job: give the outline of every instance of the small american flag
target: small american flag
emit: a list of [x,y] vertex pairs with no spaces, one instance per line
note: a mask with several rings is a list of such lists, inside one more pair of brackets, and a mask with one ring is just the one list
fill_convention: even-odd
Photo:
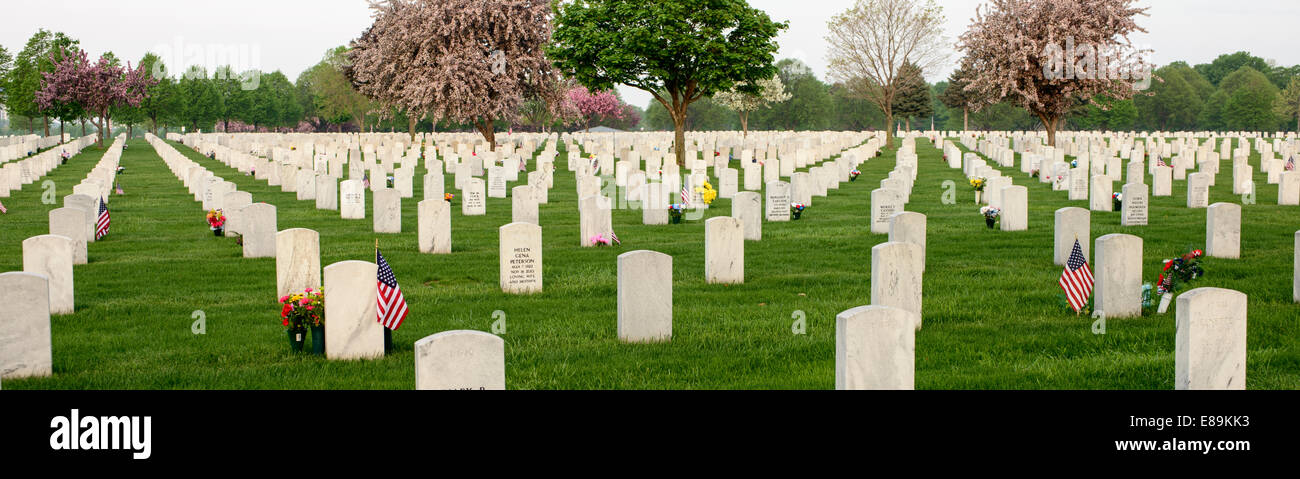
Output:
[[4,207],[3,203],[0,203],[0,213],[7,213],[7,209]]
[[397,330],[400,326],[408,313],[407,304],[391,268],[377,248],[376,250],[378,270],[377,281],[377,302],[378,322],[390,330]]
[[1288,160],[1284,168],[1285,171],[1295,171],[1296,167],[1296,163],[1295,156],[1291,155]]
[[120,195],[124,195],[124,191],[123,190],[117,182],[115,180],[114,184],[115,194]]
[[612,231],[610,231],[609,235],[611,240],[613,244],[621,245],[621,242],[617,235]]
[[1069,303],[1078,314],[1087,303],[1088,299],[1091,295],[1094,284],[1094,279],[1086,259],[1083,254],[1080,242],[1077,238],[1060,280],[1060,285],[1065,292]]
[[363,174],[363,186],[364,188],[368,189],[370,188],[370,184],[369,171],[365,171]]
[[101,196],[101,200],[99,203],[99,212],[95,237],[96,241],[107,235],[110,229],[111,220],[109,211],[103,198]]
[[688,208],[692,205],[691,194],[690,190],[688,186],[683,186],[681,193],[681,201],[684,206]]
[[601,167],[600,161],[596,158],[592,158],[592,175],[599,175]]

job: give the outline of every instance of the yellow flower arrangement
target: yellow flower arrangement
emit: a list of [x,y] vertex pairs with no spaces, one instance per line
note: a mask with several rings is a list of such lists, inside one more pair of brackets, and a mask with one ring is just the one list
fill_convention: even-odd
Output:
[[976,191],[983,191],[985,186],[986,180],[982,176],[977,178],[973,178],[970,180],[970,184],[974,189]]
[[717,197],[718,193],[709,182],[705,181],[702,186],[696,187],[695,191],[701,194],[701,199],[706,205],[710,205]]

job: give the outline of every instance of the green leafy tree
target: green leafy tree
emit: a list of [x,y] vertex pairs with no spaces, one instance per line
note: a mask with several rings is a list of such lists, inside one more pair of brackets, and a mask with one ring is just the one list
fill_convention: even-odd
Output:
[[[915,118],[928,118],[934,113],[930,87],[925,80],[922,71],[916,64],[906,63],[900,71],[896,86],[897,90],[892,107],[895,117],[903,119],[906,131],[911,131],[911,121]],[[890,125],[891,130],[894,125]]]
[[353,84],[346,76],[344,70],[348,58],[347,47],[340,46],[326,52],[322,61],[314,66],[306,73],[316,113],[329,123],[336,125],[337,131],[342,131],[342,125],[349,121],[354,121],[359,131],[364,129],[365,114],[372,109],[372,101],[354,88]]
[[830,110],[827,128],[835,130],[854,131],[861,131],[874,130],[884,123],[884,115],[875,104],[857,94],[848,87],[841,83],[836,83],[827,87],[827,100]]
[[833,108],[827,85],[817,78],[806,64],[796,59],[784,59],[777,62],[778,76],[785,85],[790,96],[789,100],[770,104],[766,107],[755,111],[751,116],[750,121],[757,129],[803,131],[821,130],[827,127]]
[[[1166,131],[1177,130],[1193,130],[1198,128],[1197,120],[1205,106],[1204,98],[1213,93],[1202,93],[1202,91],[1214,91],[1211,85],[1198,73],[1184,63],[1179,62],[1157,69],[1156,74],[1162,81],[1152,83],[1147,95],[1134,96],[1134,104],[1137,110],[1137,127],[1142,129]],[[1200,90],[1197,85],[1203,85],[1207,90]]]
[[196,66],[188,70],[178,82],[178,96],[180,105],[178,117],[181,122],[192,130],[210,130],[213,124],[219,119],[222,112],[221,96],[216,86],[208,79],[206,71],[200,67]]
[[1218,56],[1212,63],[1196,65],[1194,69],[1216,87],[1228,76],[1244,67],[1250,67],[1259,72],[1270,72],[1273,68],[1268,62],[1245,51]]
[[1278,118],[1274,111],[1279,99],[1279,89],[1261,72],[1256,71],[1250,67],[1243,67],[1243,69],[1231,75],[1221,83],[1221,89],[1225,94],[1222,113],[1222,118],[1226,127],[1233,130],[1258,131],[1267,131],[1275,129],[1278,124]]
[[1118,100],[1107,98],[1103,98],[1085,105],[1075,114],[1073,120],[1076,126],[1084,130],[1125,131],[1132,130],[1137,119],[1138,112],[1133,100]]
[[650,2],[627,0],[575,0],[570,3],[557,3],[553,44],[546,50],[557,69],[593,91],[607,90],[621,84],[647,91],[670,113],[674,124],[677,162],[684,163],[685,128],[690,104],[735,87],[743,93],[758,93],[757,82],[776,73],[772,58],[778,47],[774,38],[788,24],[773,21],[763,11],[750,7],[745,0],[665,0]]
[[13,68],[13,56],[4,46],[0,45],[0,105],[8,105],[7,85]]
[[167,67],[160,57],[152,53],[148,53],[141,59],[140,64],[157,82],[147,88],[146,95],[139,108],[145,119],[150,122],[150,129],[154,134],[158,134],[160,125],[164,126],[175,118],[180,107],[176,81],[169,74]]
[[1271,82],[1281,90],[1286,89],[1294,78],[1300,75],[1300,65],[1288,67],[1277,66],[1270,71],[1264,72],[1269,78]]
[[1296,120],[1296,131],[1300,132],[1300,76],[1296,76],[1291,79],[1289,84],[1283,92],[1281,92],[1277,107],[1276,113],[1283,118]]
[[1217,91],[1211,96],[1200,118],[1201,125],[1210,129],[1222,131],[1267,131],[1278,127],[1278,118],[1275,113],[1279,95],[1278,88],[1260,71],[1250,66],[1244,66],[1222,80]]
[[259,83],[251,76],[259,74],[254,71],[242,73],[237,72],[231,65],[217,67],[209,78],[209,80],[221,99],[218,117],[222,130],[229,131],[231,121],[240,120],[250,124],[254,118],[254,95],[245,89],[245,85],[253,86]]
[[952,110],[961,110],[963,120],[961,129],[964,131],[969,129],[969,115],[972,105],[976,103],[974,99],[974,92],[966,89],[970,82],[969,70],[964,66],[951,73],[948,79],[947,86],[939,96],[939,100],[947,107]]
[[[706,97],[694,102],[688,107],[684,122],[684,129],[695,131],[713,131],[736,130],[740,129],[731,111],[710,97]],[[660,103],[652,102],[648,107],[643,122],[649,130],[666,131],[675,130],[676,122],[673,114]]]
[[312,68],[300,73],[294,83],[295,89],[295,97],[302,111],[304,121],[310,122],[316,132],[328,131],[329,122],[322,118],[315,102],[315,98],[312,92],[312,80],[311,76]]
[[26,120],[28,133],[34,133],[34,120],[40,113],[35,100],[35,94],[41,87],[40,58],[47,55],[53,33],[40,28],[28,41],[25,46],[13,60],[13,66],[8,75],[4,86],[7,110],[9,114]]
[[59,118],[61,123],[75,119],[83,113],[78,105],[66,102],[55,102],[45,109],[41,109],[36,103],[36,94],[44,85],[44,75],[54,72],[55,64],[63,60],[65,55],[76,53],[79,47],[79,41],[71,38],[61,32],[51,32],[40,28],[30,39],[14,60],[13,67],[3,88],[7,97],[5,104],[10,114],[26,118],[29,132],[35,133],[34,121],[37,117],[41,118],[43,134],[49,136],[49,117]]

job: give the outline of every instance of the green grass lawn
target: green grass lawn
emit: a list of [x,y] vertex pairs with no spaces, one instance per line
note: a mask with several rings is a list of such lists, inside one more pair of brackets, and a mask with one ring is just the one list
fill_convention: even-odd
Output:
[[[177,143],[174,147],[261,201],[277,205],[279,229],[312,228],[321,234],[322,266],[345,260],[372,260],[375,237],[396,273],[412,312],[394,338],[395,352],[381,360],[337,361],[290,353],[278,315],[274,259],[244,259],[234,239],[214,237],[203,220],[204,212],[146,141],[136,139],[122,157],[124,195],[112,198],[112,235],[90,246],[90,264],[75,267],[77,313],[52,318],[54,377],[4,381],[4,389],[411,389],[414,385],[413,342],[428,335],[452,329],[490,330],[495,310],[506,313],[506,382],[510,389],[833,389],[836,313],[870,302],[870,250],[887,236],[869,234],[870,193],[895,165],[892,152],[861,165],[862,177],[814,200],[800,221],[764,224],[763,241],[746,243],[745,285],[705,285],[703,220],[668,226],[642,226],[640,210],[615,210],[614,223],[623,247],[579,248],[575,182],[561,153],[549,204],[541,205],[545,292],[530,296],[506,296],[498,287],[497,229],[510,221],[510,199],[488,199],[487,216],[461,217],[458,196],[452,209],[453,255],[421,255],[416,248],[416,204],[421,197],[423,166],[417,167],[414,199],[403,199],[403,234],[373,235],[368,205],[366,220],[347,220],[199,154]],[[1064,206],[1088,207],[1011,168],[1002,170],[1030,190],[1029,232],[1008,233],[986,229],[960,170],[949,169],[928,141],[918,140],[921,170],[907,209],[929,216],[924,328],[916,337],[916,388],[921,389],[1173,389],[1176,314],[1109,320],[1106,335],[1093,335],[1090,320],[1063,309],[1057,284],[1061,269],[1053,264],[1053,212]],[[1206,259],[1207,276],[1194,285],[1237,289],[1249,295],[1248,389],[1300,389],[1300,306],[1292,303],[1292,236],[1300,226],[1300,208],[1276,206],[1276,188],[1259,175],[1259,203],[1243,209],[1242,260]],[[639,248],[659,251],[674,257],[674,322],[671,343],[630,346],[616,341],[616,256]],[[1162,260],[1204,245],[1205,210],[1185,209],[1185,182],[1175,182],[1173,197],[1151,198],[1151,227],[1119,227],[1119,213],[1093,213],[1093,236],[1123,232],[1144,237],[1145,280],[1154,282]],[[42,205],[38,181],[3,201],[11,212],[0,216],[0,271],[22,270],[22,239],[48,232],[48,210],[61,205]],[[46,177],[56,182],[60,201],[104,153],[93,146]],[[1231,169],[1224,167],[1210,201],[1242,201],[1231,193]],[[807,335],[791,334],[792,313],[806,312]],[[941,202],[946,180],[956,181],[958,205]],[[730,201],[719,198],[706,215],[730,215]],[[206,335],[190,332],[196,310],[206,317]]]

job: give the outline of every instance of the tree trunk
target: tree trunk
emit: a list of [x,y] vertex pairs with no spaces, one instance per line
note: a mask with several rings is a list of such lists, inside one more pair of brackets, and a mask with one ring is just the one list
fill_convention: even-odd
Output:
[[81,132],[81,136],[86,136],[86,121],[85,117],[80,118]]
[[895,125],[892,111],[885,111],[885,124],[886,140],[883,149],[887,150],[893,148],[894,131]]
[[62,140],[65,134],[65,123],[61,118],[60,121],[60,142],[62,142]]
[[685,126],[686,106],[682,105],[679,111],[672,112],[675,130],[675,139],[674,146],[676,159],[678,166],[685,166]]
[[416,142],[415,141],[416,131],[415,131],[418,120],[414,117],[408,117],[408,130],[412,143]]
[[42,135],[46,137],[50,136],[49,133],[49,121],[48,116],[42,116],[43,121],[44,135]]
[[1059,120],[1059,118],[1042,113],[1039,113],[1038,115],[1046,131],[1048,139],[1048,146],[1056,147],[1056,132]]
[[969,131],[969,108],[964,106],[963,111],[963,131]]
[[747,120],[748,112],[743,111],[739,113],[742,127],[743,134],[743,138],[747,138],[748,129],[747,124]]
[[495,152],[496,144],[493,122],[485,119],[475,122],[475,126],[484,137],[490,143],[490,151]]
[[911,133],[910,121],[912,119],[909,117],[905,119],[905,132]]

